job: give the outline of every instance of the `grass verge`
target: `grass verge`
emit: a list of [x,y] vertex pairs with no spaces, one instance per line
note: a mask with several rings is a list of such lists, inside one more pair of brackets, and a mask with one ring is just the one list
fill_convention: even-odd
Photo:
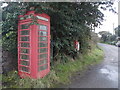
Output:
[[70,82],[70,78],[69,77],[74,73],[81,70],[81,71],[85,69],[86,67],[90,65],[97,64],[103,59],[103,51],[98,47],[93,50],[89,52],[91,53],[85,55],[81,55],[80,58],[74,61],[69,61],[68,63],[64,64],[60,64],[53,67],[52,68],[52,69],[49,74],[45,77],[41,79],[36,79],[38,80],[26,78],[27,79],[20,79],[17,73],[17,71],[13,71],[8,74],[7,76],[3,75],[2,78],[3,84],[3,88],[52,88],[56,87],[60,84],[66,84]]

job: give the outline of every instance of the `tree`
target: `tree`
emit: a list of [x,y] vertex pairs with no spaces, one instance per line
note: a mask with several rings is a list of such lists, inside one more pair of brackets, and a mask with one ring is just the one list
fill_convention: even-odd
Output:
[[111,43],[112,41],[116,41],[116,37],[118,36],[115,35],[111,35],[110,38]]
[[107,31],[100,31],[99,33],[101,36],[101,40],[104,42],[109,42],[110,41],[110,37],[113,35],[109,32]]
[[115,35],[119,37],[120,37],[120,25],[117,25],[119,26],[114,29],[115,31]]
[[77,54],[74,48],[73,43],[74,40],[78,40],[80,43],[80,51],[83,52],[87,51],[87,50],[89,46],[89,41],[91,38],[91,27],[97,27],[103,20],[104,14],[98,9],[101,5],[105,5],[109,7],[113,4],[113,3],[109,1],[107,2],[66,2],[68,3],[62,2],[55,2],[57,3],[49,2],[26,2],[8,2],[8,6],[3,8],[2,23],[2,32],[3,38],[2,36],[3,42],[3,49],[11,51],[15,54],[17,53],[17,31],[18,15],[24,14],[25,12],[30,10],[31,7],[34,7],[34,9],[36,12],[37,13],[41,13],[43,12],[48,14],[51,18],[51,36],[53,44],[54,51],[54,60],[58,60],[56,56],[60,56],[60,61],[61,59],[63,63],[66,59],[63,58],[67,55],[70,56]]

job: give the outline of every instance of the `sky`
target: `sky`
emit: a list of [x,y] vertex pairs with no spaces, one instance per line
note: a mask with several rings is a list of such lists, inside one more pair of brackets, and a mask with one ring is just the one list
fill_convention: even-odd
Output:
[[[114,27],[115,29],[118,25],[118,14],[116,14],[112,12],[107,10],[108,11],[103,11],[102,9],[103,14],[105,15],[104,19],[106,19],[101,23],[104,24],[99,27],[101,28],[95,28],[95,32],[97,33],[101,31],[108,31],[113,34],[114,33],[113,28]],[[115,2],[113,6],[114,9],[115,7],[115,11],[119,12],[118,11],[118,2]]]

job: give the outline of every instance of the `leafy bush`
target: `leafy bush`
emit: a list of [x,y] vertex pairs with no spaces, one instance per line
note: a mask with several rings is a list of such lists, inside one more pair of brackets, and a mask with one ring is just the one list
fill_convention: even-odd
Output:
[[111,7],[113,3],[108,1],[106,2],[73,2],[75,3],[67,2],[56,2],[52,3],[44,2],[7,2],[8,6],[3,8],[2,17],[3,21],[2,22],[2,35],[3,35],[2,39],[3,49],[8,50],[11,52],[12,50],[13,55],[16,55],[17,51],[17,33],[18,19],[18,15],[24,14],[32,8],[34,7],[35,12],[38,13],[45,13],[49,15],[51,19],[51,42],[53,42],[53,55],[54,59],[52,63],[58,59],[58,58],[54,56],[59,55],[60,55],[62,61],[61,62],[65,60],[65,58],[63,55],[73,56],[77,56],[74,47],[74,43],[73,45],[74,40],[78,40],[80,43],[80,51],[83,53],[87,52],[89,45],[89,41],[91,38],[91,31],[93,28],[98,26],[103,20],[103,13],[98,9],[100,6],[100,4],[102,9],[103,7],[102,5],[106,5],[106,7],[104,7],[104,9],[107,7],[111,9],[112,11]]

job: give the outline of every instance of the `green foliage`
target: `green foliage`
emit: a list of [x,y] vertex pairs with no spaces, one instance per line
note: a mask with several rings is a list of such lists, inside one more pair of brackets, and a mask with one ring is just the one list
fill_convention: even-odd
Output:
[[113,35],[109,32],[105,31],[102,31],[98,33],[101,35],[101,40],[103,43],[107,43],[112,44],[113,41],[116,41],[116,37],[118,36],[114,35]]
[[120,25],[117,25],[119,26],[115,28],[115,33],[119,38],[120,36]]
[[98,64],[103,58],[103,52],[100,47],[96,47],[98,48],[94,48],[91,52],[91,53],[85,55],[81,55],[81,57],[76,60],[74,60],[73,61],[70,57],[69,60],[72,60],[65,64],[59,64],[53,67],[52,68],[50,72],[46,77],[39,79],[32,79],[28,78],[22,79],[19,78],[18,75],[17,71],[14,71],[10,72],[6,75],[4,75],[2,76],[3,80],[2,79],[3,83],[3,88],[51,88],[58,87],[60,83],[61,84],[66,84],[71,81],[70,80],[71,75],[72,75],[77,71],[82,71],[86,69],[87,69],[87,67],[94,64]]
[[59,78],[56,76],[55,71],[51,70],[51,71],[46,77],[39,79],[32,79],[28,78],[22,79],[19,78],[18,75],[17,71],[12,71],[7,74],[8,75],[3,75],[3,77],[1,78],[3,78],[2,82],[3,80],[3,88],[47,88],[52,87],[55,85],[52,83],[57,83],[55,84],[59,83]]
[[75,52],[74,51],[73,42],[74,40],[78,40],[81,44],[81,49],[82,51],[87,50],[88,43],[89,37],[90,39],[91,25],[95,27],[99,24],[100,24],[103,19],[103,15],[98,8],[102,3],[83,2],[69,3],[62,2],[60,3],[53,3],[43,2],[45,3],[39,2],[28,2],[30,3],[24,2],[9,2],[7,7],[4,7],[3,10],[3,16],[2,14],[3,24],[2,22],[3,30],[2,34],[3,36],[3,43],[4,49],[6,49],[12,51],[12,49],[14,53],[18,51],[16,50],[17,44],[17,33],[18,19],[18,15],[24,14],[27,11],[32,10],[29,8],[33,7],[35,8],[34,10],[38,13],[47,13],[51,18],[51,33],[52,41],[55,43],[53,44],[55,51],[54,49],[54,54],[57,55],[59,53],[63,53],[67,55],[71,54],[71,51]]
[[51,28],[51,40],[53,43],[53,61],[55,61],[59,59],[56,57],[60,57],[60,60],[62,60],[62,63],[65,60],[66,56],[72,56],[70,57],[77,56],[73,44],[74,40],[78,40],[80,43],[80,52],[85,53],[86,53],[90,45],[89,46],[89,42],[91,38],[91,32],[92,28],[97,27],[103,20],[104,15],[103,14],[98,8],[103,5],[110,7],[111,7],[112,3],[108,2],[53,2],[55,3],[51,2],[7,2],[8,6],[3,8],[2,11],[3,12],[2,17],[3,21],[2,22],[2,35],[3,35],[2,39],[3,49],[7,50],[12,51],[13,55],[16,55],[17,53],[17,33],[18,19],[18,15],[24,14],[28,11],[34,9],[36,13],[45,13],[49,15],[51,19],[50,18]]
[[[110,6],[113,4],[108,1],[109,2],[65,2],[48,2],[7,2],[8,6],[3,8],[2,9],[2,21],[3,19],[1,26],[2,24],[2,39],[3,49],[9,51],[13,53],[13,55],[17,56],[17,41],[18,15],[22,15],[26,13],[26,11],[32,10],[31,9],[31,7],[34,7],[35,12],[38,13],[45,13],[49,15],[51,19],[50,18],[51,28],[51,40],[53,43],[53,62],[58,62],[57,66],[55,67],[51,67],[53,68],[49,74],[45,77],[41,79],[37,79],[37,80],[27,78],[25,79],[20,79],[18,76],[16,71],[11,72],[6,75],[8,76],[3,76],[3,82],[5,86],[2,87],[6,88],[34,88],[43,88],[55,87],[56,84],[60,83],[69,82],[69,80],[68,76],[72,74],[74,72],[83,69],[84,65],[88,65],[94,62],[98,62],[95,60],[100,60],[102,51],[100,50],[96,50],[95,53],[91,52],[91,54],[83,56],[83,58],[81,55],[81,59],[71,62],[69,61],[72,60],[67,57],[73,57],[73,56],[77,57],[77,53],[74,48],[73,43],[74,45],[74,40],[78,40],[80,43],[80,52],[85,53],[88,51],[90,44],[91,36],[91,32],[92,28],[97,27],[103,20],[103,13],[97,8],[102,5]],[[96,55],[94,57],[93,53],[94,54]],[[92,56],[93,57],[95,58],[93,60]],[[62,63],[62,64],[59,63],[63,62]]]
[[11,87],[11,88],[16,87],[17,87],[18,80],[20,79],[18,76],[17,71],[12,71],[10,72],[6,75],[2,75],[2,81],[3,85],[6,85],[2,87],[6,88]]

